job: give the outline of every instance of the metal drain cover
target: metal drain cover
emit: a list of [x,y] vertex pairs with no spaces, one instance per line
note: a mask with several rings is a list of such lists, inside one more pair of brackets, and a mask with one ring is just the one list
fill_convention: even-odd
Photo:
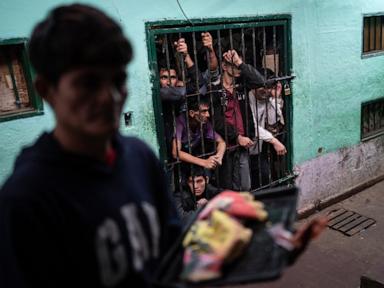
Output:
[[351,236],[371,226],[376,223],[376,220],[364,216],[352,211],[346,210],[342,208],[340,209],[330,211],[327,215],[329,220],[328,227],[335,230],[339,231],[348,236]]

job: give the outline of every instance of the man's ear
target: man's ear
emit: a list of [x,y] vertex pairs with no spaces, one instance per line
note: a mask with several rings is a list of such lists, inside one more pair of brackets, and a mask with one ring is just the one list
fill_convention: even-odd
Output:
[[207,185],[209,182],[209,177],[207,176],[205,176],[206,182]]
[[222,70],[225,71],[227,70],[227,65],[223,60],[222,65]]
[[194,118],[195,112],[196,111],[190,110],[189,111],[188,115],[189,113],[189,117]]
[[53,106],[52,97],[52,92],[53,84],[50,83],[47,79],[40,75],[38,75],[35,80],[34,83],[35,88],[39,95],[52,106]]

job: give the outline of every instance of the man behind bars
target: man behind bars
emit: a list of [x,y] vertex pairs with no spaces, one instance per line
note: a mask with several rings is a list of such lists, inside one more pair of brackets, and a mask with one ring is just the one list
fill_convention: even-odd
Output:
[[[190,96],[187,98],[188,106],[187,116],[183,113],[178,116],[176,120],[176,136],[173,140],[172,145],[172,153],[174,158],[177,159],[177,158],[186,163],[197,165],[207,169],[214,169],[219,165],[221,165],[226,146],[225,142],[219,134],[215,132],[212,125],[209,120],[210,115],[209,110],[210,105],[207,97]],[[187,165],[182,165],[187,168]]]
[[187,224],[190,219],[194,214],[198,208],[203,207],[211,199],[223,190],[216,187],[209,183],[210,178],[205,169],[199,166],[193,165],[189,165],[188,172],[184,175],[181,187],[175,192],[174,196],[176,208],[184,224]]
[[219,187],[240,191],[250,190],[251,186],[251,182],[249,164],[249,156],[248,149],[255,144],[247,134],[245,128],[247,124],[241,109],[240,101],[244,102],[245,94],[236,87],[236,79],[242,75],[248,88],[261,86],[264,81],[264,77],[254,68],[251,65],[243,63],[242,59],[235,50],[229,50],[223,54],[222,70],[222,74],[220,78],[212,78],[212,90],[216,91],[213,97],[214,105],[214,122],[216,131],[225,139],[228,148],[225,154],[222,165],[219,170]]
[[[287,152],[286,148],[282,142],[284,135],[278,135],[282,130],[282,128],[285,124],[282,111],[283,100],[281,95],[282,93],[282,84],[279,82],[272,82],[264,87],[260,87],[249,91],[249,103],[252,114],[252,118],[255,124],[255,134],[259,140],[255,142],[255,145],[250,148],[250,154],[252,189],[265,185],[276,178],[277,170],[275,166],[280,166],[281,162],[278,156],[284,156]],[[275,76],[272,70],[262,68],[260,71],[262,75],[266,75],[267,80],[275,79]],[[269,156],[269,149],[273,147],[273,151]],[[272,147],[266,147],[270,144]]]
[[126,79],[126,66],[132,55],[131,46],[116,22],[97,9],[83,5],[76,4],[55,8],[47,18],[37,25],[32,34],[29,47],[30,59],[37,73],[35,86],[40,95],[50,104],[57,119],[53,132],[43,134],[31,147],[24,149],[17,159],[14,170],[0,191],[0,288],[33,287],[93,287],[148,287],[159,259],[179,231],[176,211],[167,192],[165,180],[161,166],[152,151],[139,139],[122,137],[118,132],[122,107],[127,96]]
[[[176,51],[176,62],[183,62],[186,69],[185,77],[182,75],[178,75],[173,59],[161,59],[160,64],[161,67],[159,71],[160,91],[160,97],[162,101],[162,105],[167,149],[168,151],[172,151],[171,144],[174,132],[173,126],[174,122],[174,117],[180,113],[186,111],[185,99],[187,94],[193,94],[198,92],[202,95],[206,93],[206,79],[209,71],[201,73],[193,61],[188,51],[188,45],[184,38],[179,38],[174,44]],[[203,32],[201,35],[201,40],[204,48],[208,49],[211,60],[210,71],[217,71],[217,60],[213,48],[212,37],[209,32]]]

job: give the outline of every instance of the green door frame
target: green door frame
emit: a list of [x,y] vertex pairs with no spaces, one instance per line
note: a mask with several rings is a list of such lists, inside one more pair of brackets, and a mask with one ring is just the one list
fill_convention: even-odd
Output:
[[[182,20],[169,20],[150,22],[145,23],[148,49],[149,69],[151,73],[152,92],[153,98],[152,98],[156,124],[157,137],[159,145],[159,153],[162,163],[166,163],[166,150],[164,138],[164,127],[162,119],[162,104],[160,98],[160,90],[158,74],[158,65],[156,51],[155,36],[163,34],[194,32],[201,32],[215,30],[223,30],[241,28],[253,28],[273,26],[283,26],[284,44],[284,49],[285,65],[284,69],[289,76],[291,74],[292,66],[291,35],[291,16],[287,14],[278,15],[251,17],[221,18],[197,19],[191,19],[190,21]],[[285,100],[287,110],[287,123],[289,123],[289,133],[287,133],[287,144],[289,153],[287,167],[289,171],[292,171],[292,129],[292,96],[288,96]]]

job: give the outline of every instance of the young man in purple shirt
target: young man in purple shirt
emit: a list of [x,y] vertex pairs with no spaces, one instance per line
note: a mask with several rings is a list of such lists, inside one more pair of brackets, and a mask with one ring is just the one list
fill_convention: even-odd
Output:
[[[173,141],[172,150],[173,157],[182,161],[200,166],[207,169],[214,169],[219,165],[221,165],[226,146],[225,142],[219,134],[215,132],[209,120],[209,103],[205,97],[200,97],[200,102],[197,96],[188,97],[188,116],[181,114],[176,120],[176,137]],[[209,157],[204,156],[209,153]],[[204,157],[197,157],[201,155]]]

